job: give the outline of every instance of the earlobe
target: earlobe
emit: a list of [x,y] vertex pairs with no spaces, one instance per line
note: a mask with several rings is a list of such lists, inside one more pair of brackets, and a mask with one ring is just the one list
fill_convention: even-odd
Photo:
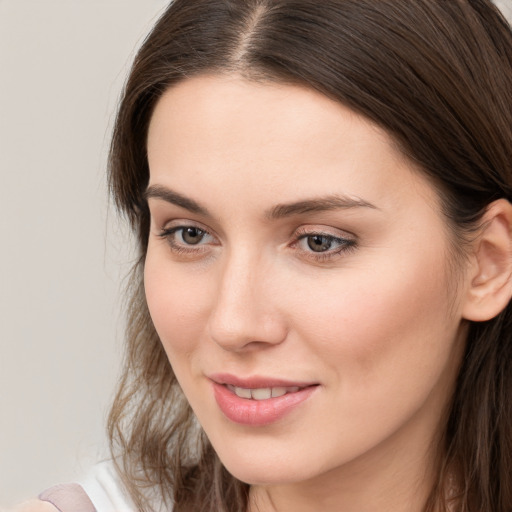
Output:
[[474,263],[465,304],[462,313],[465,319],[473,321],[486,321],[495,317],[506,307],[512,296],[512,206],[506,199],[499,199],[489,205],[483,217],[479,235],[475,241],[473,259]]

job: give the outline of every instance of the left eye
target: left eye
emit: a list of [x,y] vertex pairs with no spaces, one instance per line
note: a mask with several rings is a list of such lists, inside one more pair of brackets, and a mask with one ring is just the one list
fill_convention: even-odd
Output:
[[347,251],[355,246],[356,242],[355,240],[348,238],[336,237],[336,236],[320,233],[305,233],[299,237],[297,242],[301,250],[312,255],[317,254],[318,256],[322,255],[329,256],[335,255],[342,252]]
[[311,235],[304,238],[307,242],[307,246],[314,252],[325,252],[331,249],[333,245],[336,241],[334,237],[323,235]]

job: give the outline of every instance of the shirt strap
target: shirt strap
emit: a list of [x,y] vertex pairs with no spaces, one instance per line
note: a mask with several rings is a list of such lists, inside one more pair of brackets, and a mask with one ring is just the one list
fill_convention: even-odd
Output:
[[63,484],[52,487],[43,492],[39,495],[39,499],[50,503],[56,507],[61,512],[97,512],[95,507],[82,487],[79,484],[71,483],[69,484]]

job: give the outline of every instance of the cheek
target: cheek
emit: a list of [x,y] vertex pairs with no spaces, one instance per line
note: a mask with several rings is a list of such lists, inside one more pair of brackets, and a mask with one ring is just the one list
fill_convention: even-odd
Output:
[[148,250],[144,272],[144,281],[146,298],[151,318],[168,356],[172,363],[174,358],[193,352],[201,337],[200,335],[206,314],[205,302],[207,301],[208,293],[204,281],[196,278],[194,272],[173,271],[172,265],[156,251]]
[[410,381],[414,382],[414,373],[420,371],[436,373],[449,353],[458,325],[456,317],[450,315],[451,303],[446,284],[445,259],[439,254],[410,254],[406,262],[403,257],[398,270],[395,257],[382,260],[380,264],[351,270],[342,275],[328,286],[317,287],[318,293],[308,293],[308,300],[296,304],[294,310],[302,338],[308,339],[324,360],[335,362],[344,382],[351,382],[358,390],[365,389],[372,385],[391,383],[398,377],[410,376]]

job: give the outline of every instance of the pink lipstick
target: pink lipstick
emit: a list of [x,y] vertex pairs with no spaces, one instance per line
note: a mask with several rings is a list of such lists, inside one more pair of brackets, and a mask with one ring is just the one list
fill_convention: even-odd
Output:
[[319,385],[315,383],[293,382],[270,378],[258,377],[243,379],[230,375],[222,374],[210,376],[212,382],[215,399],[224,415],[232,421],[243,425],[258,426],[268,425],[280,419],[310,397]]

